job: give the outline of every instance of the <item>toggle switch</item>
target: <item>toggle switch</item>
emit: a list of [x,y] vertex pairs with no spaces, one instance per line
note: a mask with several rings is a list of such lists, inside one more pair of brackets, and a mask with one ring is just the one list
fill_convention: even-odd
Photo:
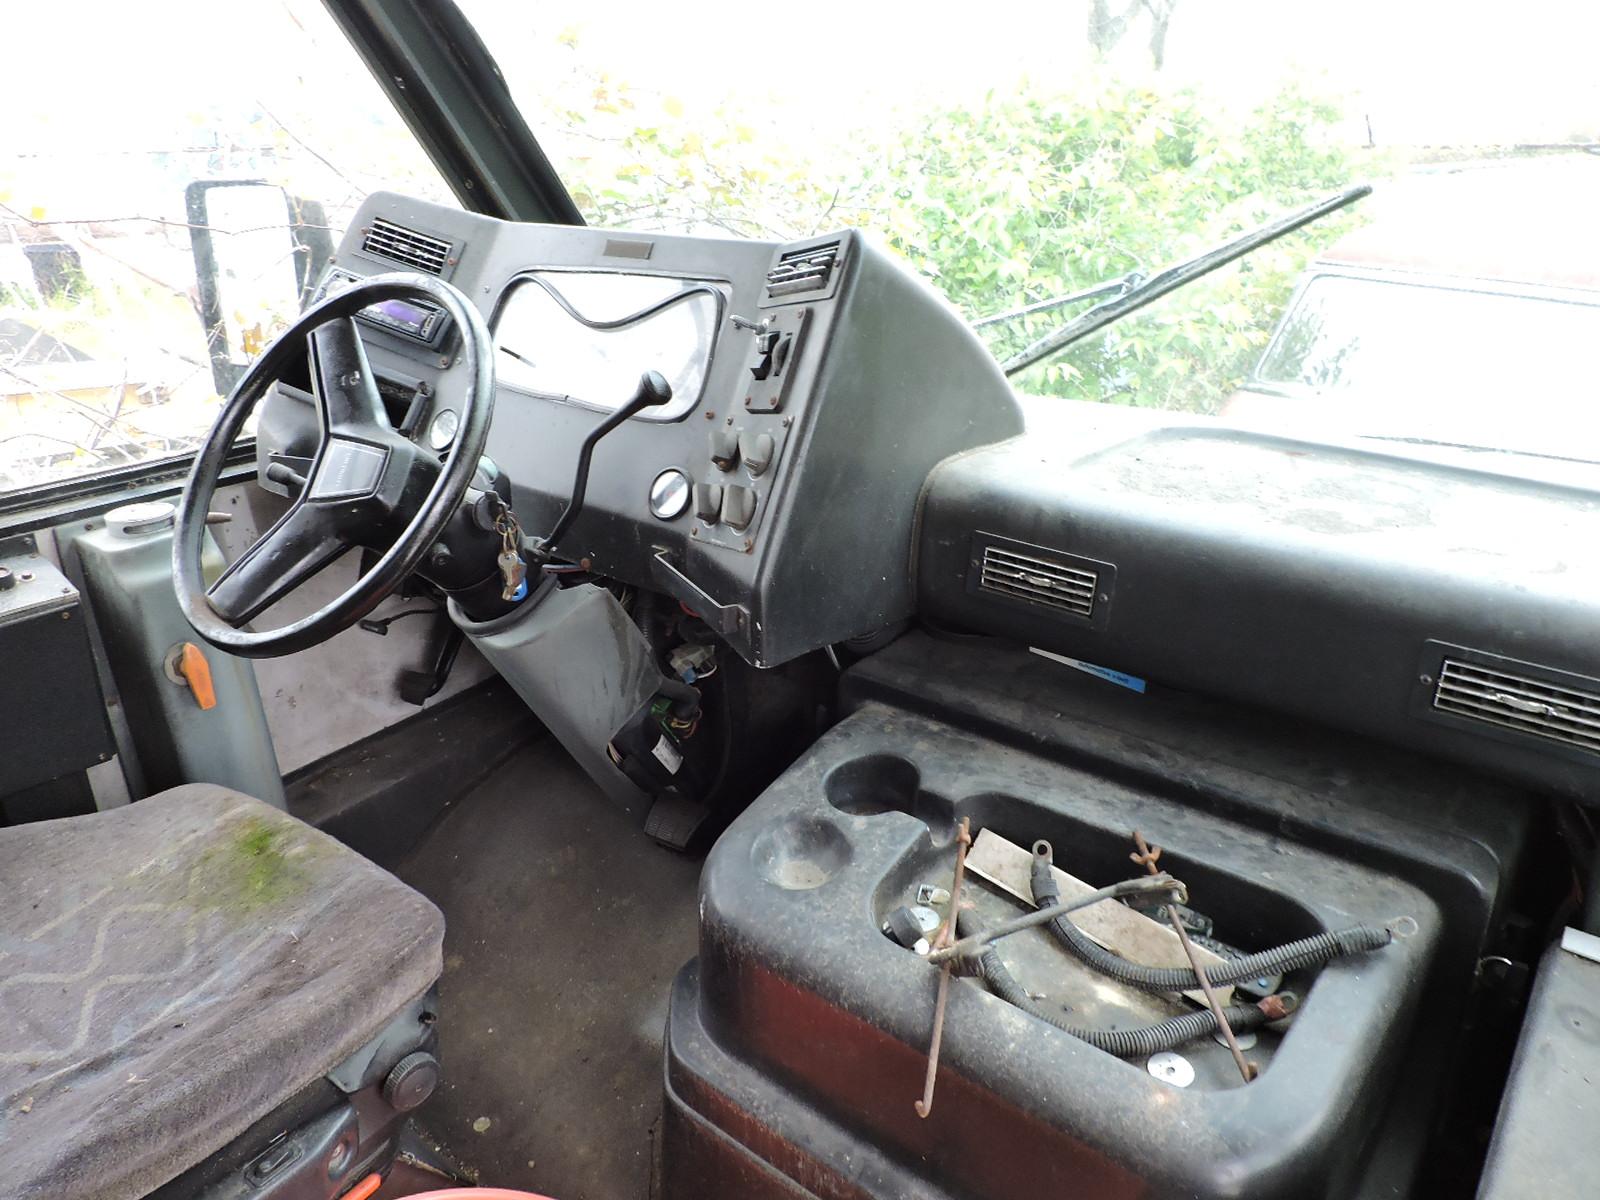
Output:
[[780,335],[779,331],[766,331],[756,334],[755,343],[748,365],[751,375],[757,380],[766,380],[774,371],[774,354],[779,345]]
[[189,688],[198,707],[205,711],[216,707],[217,699],[208,661],[200,647],[193,643],[185,642],[173,646],[168,652],[163,663],[164,672],[172,682]]
[[719,484],[695,483],[693,489],[693,501],[696,517],[709,524],[715,524],[720,516],[724,488]]
[[775,441],[772,435],[767,433],[741,433],[738,438],[739,452],[752,477],[758,477],[765,473],[771,464],[775,451]]
[[742,531],[750,526],[755,514],[756,500],[754,491],[750,488],[738,485],[728,485],[723,488],[721,520],[736,531]]
[[776,377],[782,375],[794,343],[794,336],[786,333],[777,344],[772,355],[771,376]]
[[731,430],[715,430],[710,435],[710,455],[712,463],[721,471],[731,471],[737,464],[739,452],[738,436]]

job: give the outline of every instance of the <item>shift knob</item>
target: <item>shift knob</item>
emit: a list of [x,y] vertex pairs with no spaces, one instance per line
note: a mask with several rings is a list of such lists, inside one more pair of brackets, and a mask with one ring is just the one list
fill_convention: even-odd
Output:
[[655,370],[647,370],[642,374],[634,398],[627,407],[636,411],[641,408],[658,406],[669,402],[673,396],[671,386],[662,374]]

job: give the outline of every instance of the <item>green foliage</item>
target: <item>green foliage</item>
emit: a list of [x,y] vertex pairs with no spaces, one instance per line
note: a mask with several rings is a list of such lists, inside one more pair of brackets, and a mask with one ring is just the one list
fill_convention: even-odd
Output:
[[[1072,292],[1135,270],[1148,274],[1227,239],[1349,181],[1351,164],[1327,134],[1338,113],[1296,92],[1285,93],[1235,127],[1192,92],[1168,94],[1102,82],[1071,96],[994,98],[977,112],[957,111],[902,141],[902,155],[890,168],[902,181],[888,230],[889,239],[973,317]],[[1345,226],[1335,220],[1271,245],[1026,373],[1018,381],[1024,391],[1193,411],[1213,411],[1248,371],[1270,332],[1294,279],[1315,245],[1324,245]],[[998,326],[991,343],[1002,358],[1014,353],[1073,313],[1066,309]]]
[[[793,238],[848,224],[874,230],[972,318],[1078,290],[1136,269],[1151,274],[1350,182],[1356,168],[1331,133],[1340,114],[1333,106],[1292,88],[1240,120],[1191,91],[1162,92],[1091,73],[1069,93],[1049,93],[1027,86],[972,106],[886,114],[841,146],[818,146],[798,156],[791,136],[774,136],[737,110],[685,113],[678,100],[635,92],[604,77],[585,79],[556,114],[585,149],[564,165],[581,206],[599,224]],[[1175,294],[1018,378],[1022,391],[1201,412],[1214,411],[1259,355],[1298,272],[1317,246],[1328,245],[1355,217],[1327,219]],[[1074,313],[1068,308],[985,330],[997,355],[1006,358]]]

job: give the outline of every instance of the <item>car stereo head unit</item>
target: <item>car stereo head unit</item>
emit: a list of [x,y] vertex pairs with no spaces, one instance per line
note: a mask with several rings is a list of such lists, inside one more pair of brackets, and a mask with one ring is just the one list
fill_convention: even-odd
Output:
[[[357,319],[368,325],[377,327],[429,346],[438,345],[442,340],[450,322],[448,315],[439,307],[422,301],[389,299],[367,307],[356,314]],[[363,278],[340,268],[329,269],[316,298],[320,300],[336,294]]]

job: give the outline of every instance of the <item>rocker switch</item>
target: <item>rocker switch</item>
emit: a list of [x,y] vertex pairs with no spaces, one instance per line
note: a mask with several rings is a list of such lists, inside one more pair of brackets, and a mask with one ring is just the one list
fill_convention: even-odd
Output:
[[767,433],[740,433],[738,440],[739,452],[752,478],[759,477],[765,473],[771,464],[775,451],[775,442],[773,436]]
[[767,331],[756,334],[755,345],[748,364],[752,377],[757,380],[764,380],[774,373],[774,354],[778,347],[781,334],[777,331]]
[[723,488],[720,484],[695,483],[693,487],[693,503],[696,516],[708,524],[715,524],[720,516],[723,497]]
[[728,485],[723,488],[721,515],[722,521],[736,531],[743,531],[750,525],[755,514],[756,500],[754,491],[747,487],[736,485]]
[[715,430],[710,435],[710,455],[713,465],[723,472],[730,471],[737,465],[739,453],[739,437],[731,430]]

